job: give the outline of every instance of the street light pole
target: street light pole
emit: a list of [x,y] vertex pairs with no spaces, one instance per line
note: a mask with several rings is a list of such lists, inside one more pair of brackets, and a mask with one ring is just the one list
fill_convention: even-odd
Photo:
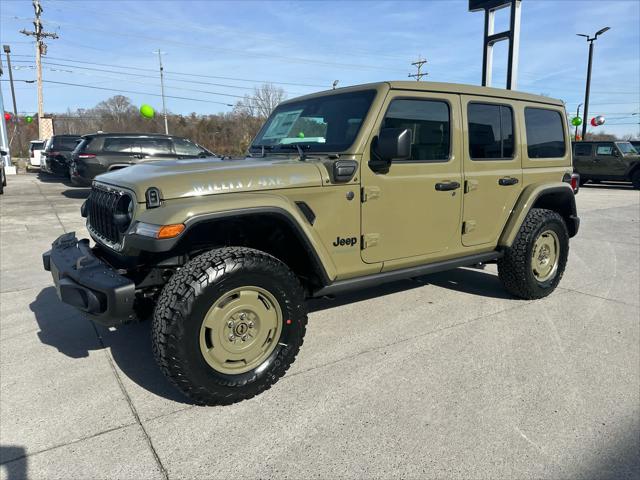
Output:
[[584,34],[578,34],[576,35],[586,37],[589,44],[589,53],[586,86],[584,106],[584,117],[582,133],[582,141],[586,140],[587,125],[588,115],[589,101],[591,78],[594,41],[598,38],[598,36],[604,33],[610,29],[610,27],[606,27],[595,33],[594,37],[590,37]]
[[158,55],[159,63],[160,74],[161,90],[163,109],[164,122],[165,130],[165,134],[169,134],[167,115],[165,97],[164,87],[163,68],[161,57],[162,53],[159,48],[157,51]]
[[7,59],[7,63],[9,74],[11,95],[12,95],[13,112],[14,112],[13,120],[14,126],[12,134],[9,143],[10,146],[16,136],[18,123],[18,114],[17,109],[15,92],[10,55],[11,51],[9,45],[3,45],[3,49]]
[[[576,125],[575,128],[574,141],[576,141],[577,143],[578,133],[578,125]],[[577,109],[576,118],[579,118],[580,114],[580,109],[583,104],[582,103],[578,105]]]

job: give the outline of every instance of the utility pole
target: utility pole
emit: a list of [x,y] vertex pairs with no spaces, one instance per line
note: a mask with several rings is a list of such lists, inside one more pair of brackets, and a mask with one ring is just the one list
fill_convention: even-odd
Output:
[[165,99],[163,69],[162,61],[161,57],[162,53],[159,48],[157,51],[159,62],[160,77],[161,87],[162,102],[163,106],[163,111],[165,130],[165,134],[169,134],[167,115]]
[[417,69],[417,73],[408,75],[409,78],[416,78],[416,81],[420,81],[423,77],[428,75],[428,73],[422,73],[421,70],[423,66],[427,63],[427,60],[423,58],[420,58],[416,61],[411,63],[411,65],[416,67]]
[[34,31],[21,30],[20,32],[28,36],[32,36],[36,38],[36,59],[37,81],[38,105],[38,116],[39,138],[43,138],[43,123],[44,111],[42,85],[42,79],[41,56],[46,55],[47,47],[43,40],[45,38],[57,39],[58,35],[53,32],[44,32],[42,28],[42,23],[40,18],[43,10],[39,0],[32,0],[35,13],[35,17],[33,23],[34,27]]
[[14,85],[10,55],[10,45],[3,45],[3,49],[6,55],[7,59],[7,64],[9,72],[10,86],[12,96],[13,108],[14,115],[13,118],[14,125],[13,132],[11,138],[9,142],[9,146],[11,146],[12,142],[15,137],[17,132],[18,122],[18,117]]
[[604,33],[610,29],[610,27],[606,27],[596,32],[595,37],[589,37],[589,35],[583,34],[576,34],[579,36],[586,37],[589,44],[589,51],[588,64],[586,86],[584,106],[584,118],[582,132],[582,140],[586,141],[587,126],[590,90],[592,66],[593,52],[594,45],[593,43],[598,37],[598,36]]

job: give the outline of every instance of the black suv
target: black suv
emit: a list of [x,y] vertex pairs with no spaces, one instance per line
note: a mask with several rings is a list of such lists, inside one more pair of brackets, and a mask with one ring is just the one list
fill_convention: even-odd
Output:
[[68,175],[71,154],[82,137],[78,135],[53,135],[47,142],[44,150],[41,155],[41,170],[51,174],[66,176]]
[[112,170],[124,168],[140,162],[154,161],[172,159],[217,157],[213,153],[185,138],[156,134],[106,133],[97,133],[83,136],[81,141],[73,152],[69,170],[71,181],[75,186],[89,186],[94,178],[98,175]]
[[640,156],[629,141],[595,141],[593,142],[578,142],[573,144],[573,162],[575,172],[579,174],[581,185],[589,181],[596,183],[603,181],[631,181],[635,189],[640,189]]

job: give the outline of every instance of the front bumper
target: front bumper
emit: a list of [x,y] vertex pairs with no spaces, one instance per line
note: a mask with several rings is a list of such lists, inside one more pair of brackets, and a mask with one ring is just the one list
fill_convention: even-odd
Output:
[[51,249],[43,254],[44,269],[51,272],[59,298],[63,302],[73,306],[88,315],[94,321],[105,326],[114,326],[134,320],[136,316],[134,311],[135,285],[133,281],[121,275],[117,271],[94,255],[87,239],[77,240],[74,231],[61,236],[53,242]]

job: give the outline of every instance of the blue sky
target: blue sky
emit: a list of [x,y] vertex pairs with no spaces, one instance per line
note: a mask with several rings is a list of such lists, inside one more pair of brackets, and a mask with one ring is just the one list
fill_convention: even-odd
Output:
[[[477,84],[481,81],[483,13],[468,13],[466,0],[396,2],[388,1],[179,1],[42,0],[45,30],[58,32],[60,39],[50,41],[43,74],[46,81],[73,83],[114,90],[110,91],[45,83],[45,111],[59,113],[71,109],[91,107],[102,100],[123,91],[137,105],[148,103],[160,109],[159,84],[156,72],[158,58],[151,52],[161,48],[166,72],[167,95],[201,100],[168,99],[168,109],[176,113],[215,113],[229,110],[235,101],[263,81],[281,82],[289,97],[328,88],[338,78],[341,86],[381,80],[404,79],[414,71],[410,65],[420,55],[427,59],[428,80]],[[606,25],[612,28],[596,42],[590,116],[601,114],[607,116],[606,132],[640,135],[639,117],[640,107],[640,0],[523,0],[518,89],[564,99],[571,113],[583,101],[588,43],[575,33],[593,33]],[[15,79],[34,79],[32,42],[18,31],[23,28],[31,29],[32,6],[30,0],[0,0],[0,42],[11,45]],[[17,82],[18,111],[32,113],[36,110],[36,86]],[[503,43],[495,54],[494,86],[504,86],[507,46]],[[5,103],[9,104],[10,94],[7,82],[2,82]],[[502,11],[497,25],[504,24],[507,11]],[[92,62],[124,67],[102,66],[75,62]]]

